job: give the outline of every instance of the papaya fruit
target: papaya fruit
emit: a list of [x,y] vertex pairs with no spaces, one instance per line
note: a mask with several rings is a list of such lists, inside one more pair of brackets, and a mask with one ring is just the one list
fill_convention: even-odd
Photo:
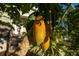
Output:
[[47,35],[44,41],[41,45],[42,49],[45,51],[47,51],[50,45],[50,37],[48,36]]
[[34,40],[35,40],[37,45],[40,45],[44,40],[46,36],[46,28],[43,16],[39,16],[41,15],[37,16],[35,21],[34,24]]

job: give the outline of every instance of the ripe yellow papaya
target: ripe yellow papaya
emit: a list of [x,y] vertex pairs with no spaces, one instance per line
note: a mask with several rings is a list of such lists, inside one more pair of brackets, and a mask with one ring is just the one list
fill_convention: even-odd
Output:
[[50,44],[50,37],[48,36],[47,35],[44,41],[41,45],[43,50],[45,51],[49,48]]
[[46,28],[43,16],[39,16],[41,15],[37,16],[35,21],[34,24],[34,38],[38,46],[39,45],[44,41],[44,40],[46,36]]

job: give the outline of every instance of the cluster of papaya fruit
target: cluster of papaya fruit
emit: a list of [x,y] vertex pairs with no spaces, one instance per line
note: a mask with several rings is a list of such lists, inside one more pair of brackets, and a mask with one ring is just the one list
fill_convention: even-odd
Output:
[[35,21],[34,24],[34,39],[37,45],[37,46],[41,46],[44,51],[48,50],[48,49],[50,45],[50,37],[46,31],[46,25],[44,21],[44,17],[39,15],[40,16],[37,16]]

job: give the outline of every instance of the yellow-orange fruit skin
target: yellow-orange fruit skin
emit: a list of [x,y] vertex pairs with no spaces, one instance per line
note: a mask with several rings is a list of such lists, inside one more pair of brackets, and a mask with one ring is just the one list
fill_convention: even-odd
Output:
[[46,28],[43,17],[41,16],[37,16],[35,21],[34,24],[34,38],[37,44],[38,45],[39,45],[44,41],[46,34]]
[[46,37],[44,41],[41,45],[44,51],[45,51],[49,48],[50,44],[50,37]]

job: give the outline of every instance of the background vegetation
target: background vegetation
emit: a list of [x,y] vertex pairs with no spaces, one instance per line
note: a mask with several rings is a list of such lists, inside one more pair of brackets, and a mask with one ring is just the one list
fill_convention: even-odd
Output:
[[[79,55],[79,4],[65,3],[59,3],[43,4],[34,4],[30,3],[26,4],[28,3],[17,4],[13,3],[14,4],[6,3],[5,4],[3,3],[1,4],[0,5],[0,17],[2,17],[2,14],[5,12],[9,14],[7,15],[11,16],[8,18],[12,19],[14,24],[16,24],[23,25],[26,29],[28,33],[29,35],[30,33],[31,40],[29,41],[32,41],[33,33],[33,28],[32,28],[36,17],[38,16],[36,15],[41,15],[45,18],[44,20],[46,24],[48,27],[47,26],[48,31],[50,34],[50,40],[51,40],[49,49],[45,52],[42,52],[40,49],[38,52],[38,48],[40,48],[35,46],[35,44],[29,51],[34,54],[36,55],[40,55],[40,56],[42,55],[49,56],[47,55],[52,56],[61,56],[63,55],[68,56]],[[21,18],[21,14],[22,15],[29,12],[31,10],[35,11],[29,15],[29,16],[24,19],[26,20],[22,20]],[[14,28],[9,24],[11,23],[7,23],[3,22],[0,19],[0,25],[4,25],[10,27],[12,29]],[[33,9],[33,7],[38,8],[38,10]]]

